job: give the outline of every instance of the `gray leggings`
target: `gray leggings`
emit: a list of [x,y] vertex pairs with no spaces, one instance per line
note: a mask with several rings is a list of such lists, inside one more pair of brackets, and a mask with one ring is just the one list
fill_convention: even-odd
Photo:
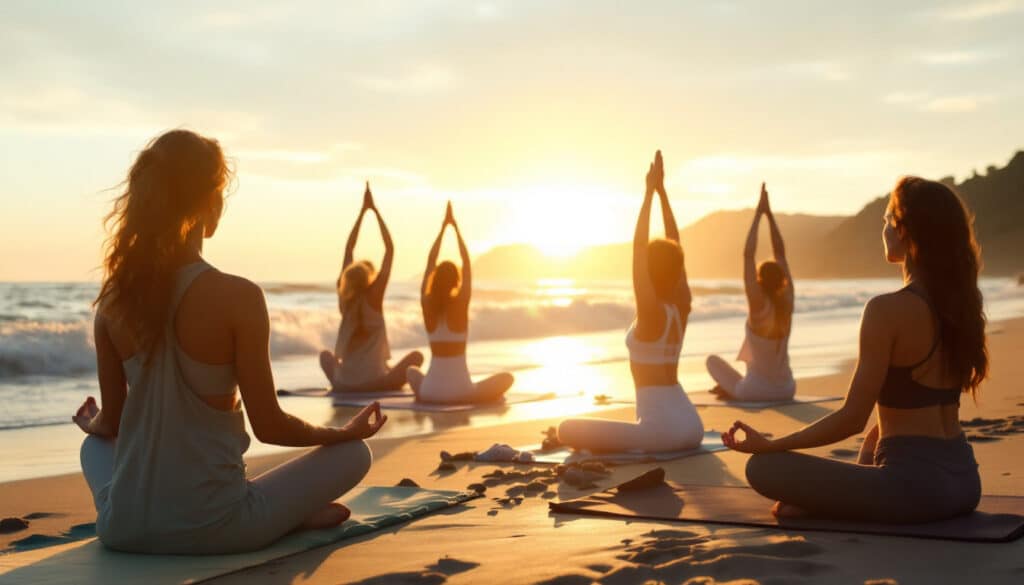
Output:
[[[240,552],[264,547],[298,527],[314,513],[352,489],[362,480],[371,466],[372,456],[368,445],[362,441],[349,441],[327,446],[317,447],[258,476],[249,481],[249,490],[260,504],[257,509],[246,515],[242,526],[235,526],[229,539],[211,539],[210,548],[196,549],[202,554]],[[114,469],[114,441],[89,435],[81,446],[81,463],[84,476],[94,496],[111,481]]]
[[884,523],[917,523],[944,519],[971,512],[978,504],[981,493],[980,477],[971,447],[963,437],[946,439],[918,436],[900,436],[881,439],[875,450],[875,465],[862,465],[837,461],[794,452],[763,453],[751,456],[747,463],[746,474],[751,487],[766,497],[799,507],[817,517]]

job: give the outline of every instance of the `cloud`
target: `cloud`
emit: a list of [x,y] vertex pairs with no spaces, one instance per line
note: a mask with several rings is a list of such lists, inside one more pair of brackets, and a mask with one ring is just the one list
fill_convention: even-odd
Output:
[[914,60],[924,64],[938,66],[973,64],[990,60],[994,58],[995,54],[990,51],[974,50],[961,50],[959,51],[953,51],[920,53],[914,56]]
[[1020,11],[1023,3],[1019,0],[993,0],[989,1],[968,3],[958,3],[953,6],[937,11],[936,15],[943,20],[964,22],[975,21]]
[[456,75],[450,68],[435,64],[423,64],[415,67],[405,74],[391,77],[371,75],[356,75],[349,78],[354,85],[374,91],[387,93],[416,94],[430,93],[447,89],[453,86],[456,81]]
[[995,97],[983,95],[968,95],[966,96],[952,96],[933,99],[924,103],[922,109],[927,112],[944,113],[964,113],[976,111],[981,104],[992,101]]
[[816,61],[812,62],[792,63],[781,67],[782,71],[797,76],[808,77],[830,81],[846,81],[852,78],[850,73],[842,64],[832,61]]

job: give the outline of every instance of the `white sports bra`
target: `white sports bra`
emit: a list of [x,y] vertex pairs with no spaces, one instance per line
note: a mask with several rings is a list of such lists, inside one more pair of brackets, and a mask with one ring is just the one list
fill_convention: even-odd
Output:
[[[626,342],[631,362],[643,364],[674,364],[678,362],[682,349],[682,323],[678,307],[667,303],[663,304],[666,314],[665,328],[658,340],[648,342],[637,339],[635,334],[636,324],[635,320],[627,332]],[[679,333],[679,341],[675,343],[669,343],[669,334],[674,326]]]
[[452,331],[448,328],[447,323],[446,316],[442,315],[438,320],[439,322],[433,331],[427,331],[428,340],[431,342],[447,342],[466,343],[468,336],[468,332],[458,332]]

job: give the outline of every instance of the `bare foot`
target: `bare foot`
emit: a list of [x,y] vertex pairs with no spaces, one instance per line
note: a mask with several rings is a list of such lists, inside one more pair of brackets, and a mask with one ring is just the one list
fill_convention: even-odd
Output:
[[805,510],[797,506],[783,503],[784,502],[778,501],[772,508],[771,513],[777,518],[794,518],[805,517],[809,515]]
[[314,513],[303,522],[300,528],[307,529],[321,529],[334,527],[341,524],[350,517],[351,511],[342,504],[332,503]]
[[711,394],[716,397],[717,400],[724,401],[730,401],[734,399],[734,398],[730,393],[720,386],[716,385],[715,387],[708,391]]

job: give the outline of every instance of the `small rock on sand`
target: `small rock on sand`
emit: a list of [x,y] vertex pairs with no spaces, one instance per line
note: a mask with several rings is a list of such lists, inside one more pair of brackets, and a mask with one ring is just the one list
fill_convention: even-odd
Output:
[[20,531],[28,528],[29,522],[21,518],[14,517],[11,517],[0,520],[0,533],[10,533]]
[[418,483],[413,480],[409,478],[404,478],[396,484],[396,487],[420,487]]
[[474,483],[467,486],[468,490],[477,492],[478,493],[483,493],[487,491],[487,486],[482,483]]

